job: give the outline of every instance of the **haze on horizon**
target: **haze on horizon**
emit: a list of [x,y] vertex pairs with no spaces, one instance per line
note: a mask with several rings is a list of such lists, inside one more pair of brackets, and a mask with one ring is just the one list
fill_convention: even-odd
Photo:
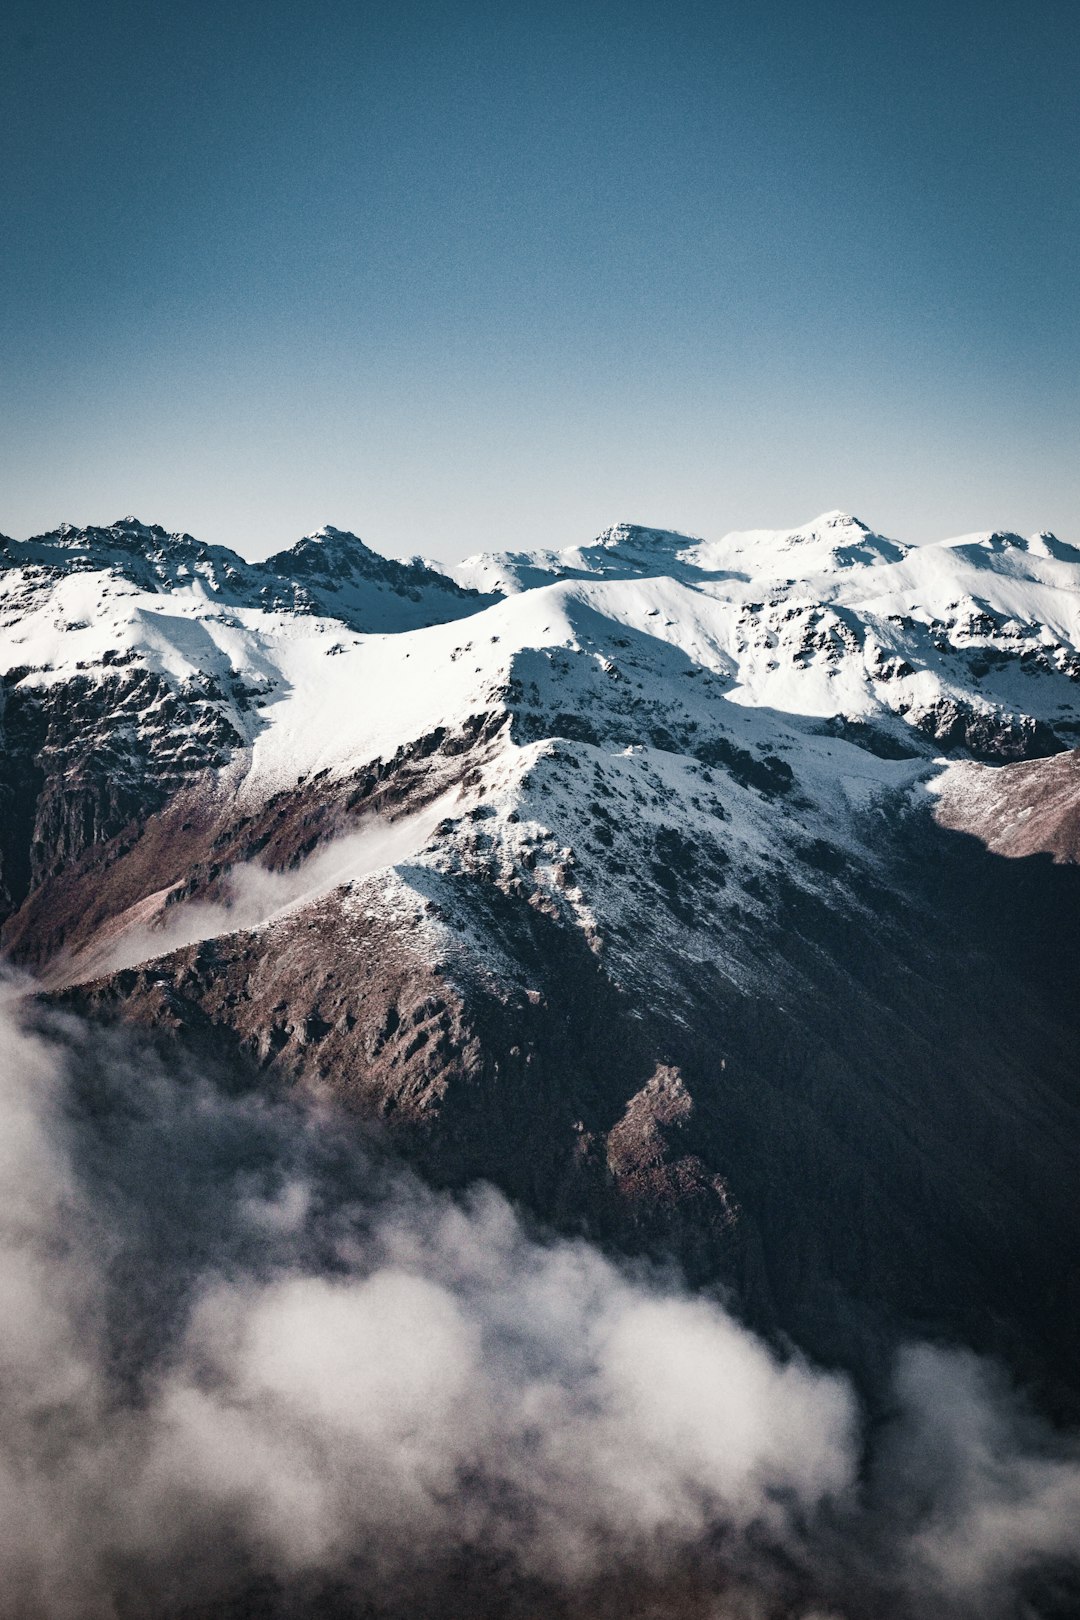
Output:
[[715,535],[737,527],[791,524],[838,506],[907,541],[1000,526],[1080,538],[1080,310],[1075,289],[1080,230],[1080,13],[1063,3],[831,6],[607,3],[287,3],[143,8],[128,0],[15,0],[1,25],[4,249],[0,262],[1,531],[21,537],[67,520],[105,523],[126,512],[261,556],[327,521],[355,530],[379,551],[456,558],[483,548],[580,542],[620,518]]

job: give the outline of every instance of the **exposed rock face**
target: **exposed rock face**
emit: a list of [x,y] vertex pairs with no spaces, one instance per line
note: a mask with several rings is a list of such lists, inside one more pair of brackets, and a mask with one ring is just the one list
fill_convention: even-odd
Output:
[[5,913],[10,914],[44,881],[66,870],[90,847],[104,844],[169,801],[186,784],[226,761],[231,750],[244,740],[213,677],[171,683],[153,670],[135,667],[94,677],[80,674],[48,686],[31,684],[19,668],[6,673],[0,692],[0,718],[4,747],[0,768],[0,797],[4,810],[0,829],[0,893]]
[[914,551],[833,513],[802,530],[705,542],[624,525],[571,552],[472,560],[459,587],[422,565],[391,564],[333,530],[259,565],[135,524],[8,543],[3,859],[6,950],[83,1008],[153,1026],[233,1060],[242,1072],[331,1095],[382,1126],[440,1182],[489,1177],[544,1217],[628,1249],[675,1255],[696,1281],[729,1285],[753,1321],[874,1376],[884,1343],[904,1332],[942,1333],[998,1351],[1063,1404],[1077,1397],[1073,1352],[1080,1321],[1075,1026],[1080,959],[1076,723],[1080,556],[1051,537],[988,536]]

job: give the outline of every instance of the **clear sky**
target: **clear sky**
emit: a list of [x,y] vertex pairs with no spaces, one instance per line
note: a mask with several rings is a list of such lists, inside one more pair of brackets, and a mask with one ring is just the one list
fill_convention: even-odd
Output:
[[327,521],[356,530],[380,551],[456,557],[482,547],[579,541],[621,518],[716,535],[736,526],[791,524],[838,505],[907,540],[994,526],[1050,528],[1080,542],[1080,9],[1073,0],[958,3],[652,0],[384,0],[8,0],[0,27],[0,530],[22,537],[62,521],[105,522],[128,512],[260,555]]

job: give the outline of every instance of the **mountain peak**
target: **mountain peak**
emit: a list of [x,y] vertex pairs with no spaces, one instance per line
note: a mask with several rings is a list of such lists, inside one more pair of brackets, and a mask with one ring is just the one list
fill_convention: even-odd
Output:
[[625,547],[660,549],[669,548],[673,545],[684,546],[694,538],[678,532],[630,522],[622,521],[603,530],[596,538],[593,544],[609,549]]
[[[134,515],[130,514],[113,522],[101,532],[114,534],[118,532],[132,536],[173,537],[168,530],[159,524],[147,524]],[[93,526],[88,526],[84,532],[90,533],[95,532]],[[190,536],[176,537],[190,539]]]
[[80,524],[64,521],[54,531],[33,538],[38,540],[59,541],[65,543],[75,542],[88,545],[107,545],[121,540],[128,542],[134,538],[142,538],[147,536],[166,537],[168,533],[161,525],[148,525],[133,515],[126,515],[104,525],[94,524]]
[[1080,552],[1070,543],[1063,541],[1052,532],[1047,530],[1031,536],[1026,546],[1030,554],[1049,559],[1074,563],[1080,560]]
[[728,570],[733,568],[749,577],[786,577],[828,573],[901,560],[910,548],[882,536],[852,514],[835,509],[825,512],[796,528],[736,530],[718,540],[698,543],[683,552],[680,559],[698,569]]
[[840,509],[834,509],[819,515],[807,528],[812,531],[823,529],[848,529],[857,531],[863,534],[871,533],[870,527],[853,515]]
[[332,524],[324,524],[317,529],[305,535],[302,539],[321,541],[347,541],[362,545],[365,543],[352,531],[343,530]]
[[306,534],[291,546],[275,554],[271,561],[282,558],[306,558],[312,561],[333,559],[335,566],[360,561],[364,567],[370,566],[373,558],[382,564],[385,560],[352,531],[341,529],[331,524],[325,524]]

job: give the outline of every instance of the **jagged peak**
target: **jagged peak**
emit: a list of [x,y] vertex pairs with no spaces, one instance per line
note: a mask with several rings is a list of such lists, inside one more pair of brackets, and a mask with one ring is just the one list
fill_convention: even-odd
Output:
[[299,576],[305,579],[322,576],[344,579],[350,575],[379,580],[410,589],[431,587],[463,600],[481,594],[465,588],[433,560],[414,555],[403,559],[389,558],[371,548],[354,533],[326,523],[291,546],[271,556],[260,566],[284,577]]
[[290,545],[275,552],[268,562],[273,563],[282,559],[315,556],[322,551],[337,561],[350,556],[363,559],[368,564],[374,559],[381,563],[387,561],[352,531],[341,529],[331,524],[325,524],[304,535]]
[[199,543],[190,534],[170,531],[159,524],[147,524],[133,515],[127,515],[106,524],[78,524],[67,521],[60,523],[56,529],[33,537],[38,542],[75,540],[90,545],[119,538],[129,539],[133,537],[140,538],[151,536],[156,540],[169,540],[190,545]]
[[326,542],[345,541],[364,546],[364,549],[369,549],[361,539],[353,531],[345,530],[331,524],[325,524],[303,536],[304,540],[322,541]]

